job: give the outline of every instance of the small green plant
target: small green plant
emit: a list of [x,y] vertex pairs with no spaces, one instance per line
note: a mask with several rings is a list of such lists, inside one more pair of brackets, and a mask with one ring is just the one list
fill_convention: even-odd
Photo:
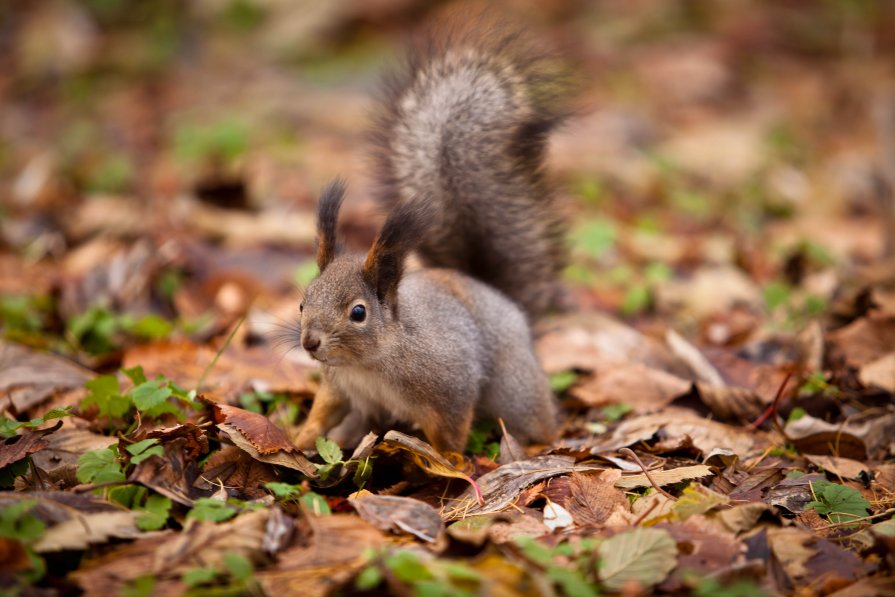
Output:
[[825,481],[818,481],[811,484],[812,493],[815,499],[807,504],[806,508],[812,509],[822,516],[826,517],[831,522],[836,524],[849,522],[869,515],[870,505],[860,492],[850,487]]
[[482,579],[479,573],[467,565],[453,561],[428,557],[409,550],[399,550],[379,552],[367,551],[366,557],[368,564],[355,579],[355,587],[359,590],[373,590],[381,584],[384,578],[384,571],[387,570],[395,580],[407,586],[414,594],[427,597],[471,597],[477,594]]
[[551,548],[544,545],[530,537],[520,536],[514,540],[525,558],[541,568],[548,579],[566,595],[570,597],[593,597],[599,594],[596,574],[597,568],[596,551],[597,541],[588,538],[582,539],[575,544],[569,542],[561,543]]
[[238,513],[238,508],[223,501],[211,498],[200,498],[195,501],[194,506],[187,515],[187,518],[205,522],[222,522],[228,520],[233,517]]
[[578,381],[578,374],[573,371],[562,371],[551,375],[549,379],[550,386],[552,391],[557,394],[562,394],[572,387]]
[[50,297],[42,295],[8,295],[0,298],[0,326],[2,326],[3,337],[14,340],[27,338],[37,332],[44,330],[49,326],[53,310],[53,301]]
[[483,455],[495,461],[500,452],[500,444],[496,441],[489,441],[490,438],[494,436],[497,431],[497,427],[493,421],[481,421],[475,423],[470,431],[465,449],[466,453],[472,455]]
[[254,572],[254,567],[251,561],[239,553],[231,551],[224,554],[221,567],[217,568],[212,566],[192,568],[184,572],[181,578],[184,584],[193,589],[213,584],[220,584],[226,587],[225,594],[246,594],[247,584],[251,582]]
[[841,392],[837,385],[832,384],[827,381],[825,373],[821,371],[817,371],[810,375],[799,388],[799,395],[816,395],[818,394],[831,397],[837,397]]
[[264,486],[272,492],[279,502],[287,502],[300,503],[309,511],[319,515],[326,515],[331,514],[331,509],[323,496],[305,489],[301,486],[278,482],[268,482]]
[[72,318],[67,323],[67,337],[73,346],[92,354],[106,354],[117,349],[130,337],[144,341],[166,338],[174,331],[174,324],[154,313],[138,317],[130,314],[118,314],[102,307],[92,307],[83,313]]
[[[30,512],[39,504],[37,499],[23,499],[0,509],[0,539],[5,539],[18,543],[24,551],[31,567],[18,578],[24,584],[29,584],[40,580],[45,572],[46,568],[44,561],[34,552],[31,546],[42,537],[46,527],[44,523]],[[6,550],[7,556],[11,548],[7,546]]]
[[318,437],[316,441],[316,446],[318,453],[324,461],[325,464],[316,464],[318,473],[323,480],[327,479],[332,472],[336,467],[346,465],[350,463],[356,463],[357,467],[352,481],[360,488],[364,486],[372,474],[372,463],[369,457],[362,460],[343,460],[343,454],[341,448],[333,441],[323,437]]
[[622,403],[620,404],[610,404],[603,407],[601,412],[604,419],[611,422],[617,421],[633,410],[631,406],[627,404]]
[[188,408],[196,408],[195,391],[190,393],[162,375],[153,380],[147,380],[141,366],[121,370],[135,385],[127,392],[122,392],[118,379],[113,375],[103,375],[85,383],[86,388],[91,392],[80,402],[80,408],[83,412],[95,407],[98,417],[106,419],[109,427],[113,429],[130,426],[135,424],[134,411],[139,412],[142,419],[160,419],[166,415],[172,415],[179,421],[184,421],[184,409],[170,400],[171,398]]
[[60,407],[48,411],[41,416],[25,422],[16,421],[7,417],[0,415],[0,438],[8,438],[14,436],[19,429],[35,429],[43,425],[48,421],[65,417],[70,416],[72,407]]

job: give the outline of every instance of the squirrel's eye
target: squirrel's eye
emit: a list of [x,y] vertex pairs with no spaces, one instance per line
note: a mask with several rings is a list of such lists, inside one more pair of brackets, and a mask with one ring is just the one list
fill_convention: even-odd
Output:
[[302,311],[303,313],[303,303],[300,303],[299,308],[301,313]]
[[355,305],[352,309],[350,315],[351,321],[356,322],[363,322],[366,316],[366,311],[364,305]]

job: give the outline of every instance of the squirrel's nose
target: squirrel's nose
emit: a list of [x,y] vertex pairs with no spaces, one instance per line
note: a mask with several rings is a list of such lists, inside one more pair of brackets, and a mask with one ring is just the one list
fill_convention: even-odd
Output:
[[321,343],[321,338],[316,334],[312,333],[308,333],[302,340],[302,345],[307,351],[312,353],[320,347]]

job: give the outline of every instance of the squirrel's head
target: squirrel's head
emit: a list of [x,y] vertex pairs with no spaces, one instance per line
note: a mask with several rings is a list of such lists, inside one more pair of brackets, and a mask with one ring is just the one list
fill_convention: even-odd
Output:
[[301,344],[314,359],[335,366],[361,363],[377,354],[377,348],[386,330],[398,318],[398,286],[402,276],[405,257],[421,236],[427,208],[424,202],[411,202],[399,204],[388,217],[367,257],[341,253],[336,240],[338,214],[345,192],[345,184],[337,179],[323,191],[318,208],[316,261],[321,274],[307,287],[301,307]]

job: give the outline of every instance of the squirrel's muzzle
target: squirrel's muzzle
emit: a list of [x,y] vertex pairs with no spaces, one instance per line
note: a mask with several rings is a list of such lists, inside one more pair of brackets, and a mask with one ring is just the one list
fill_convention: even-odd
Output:
[[319,348],[321,344],[321,339],[319,335],[313,332],[309,332],[303,336],[301,342],[304,349],[311,353],[315,352]]

